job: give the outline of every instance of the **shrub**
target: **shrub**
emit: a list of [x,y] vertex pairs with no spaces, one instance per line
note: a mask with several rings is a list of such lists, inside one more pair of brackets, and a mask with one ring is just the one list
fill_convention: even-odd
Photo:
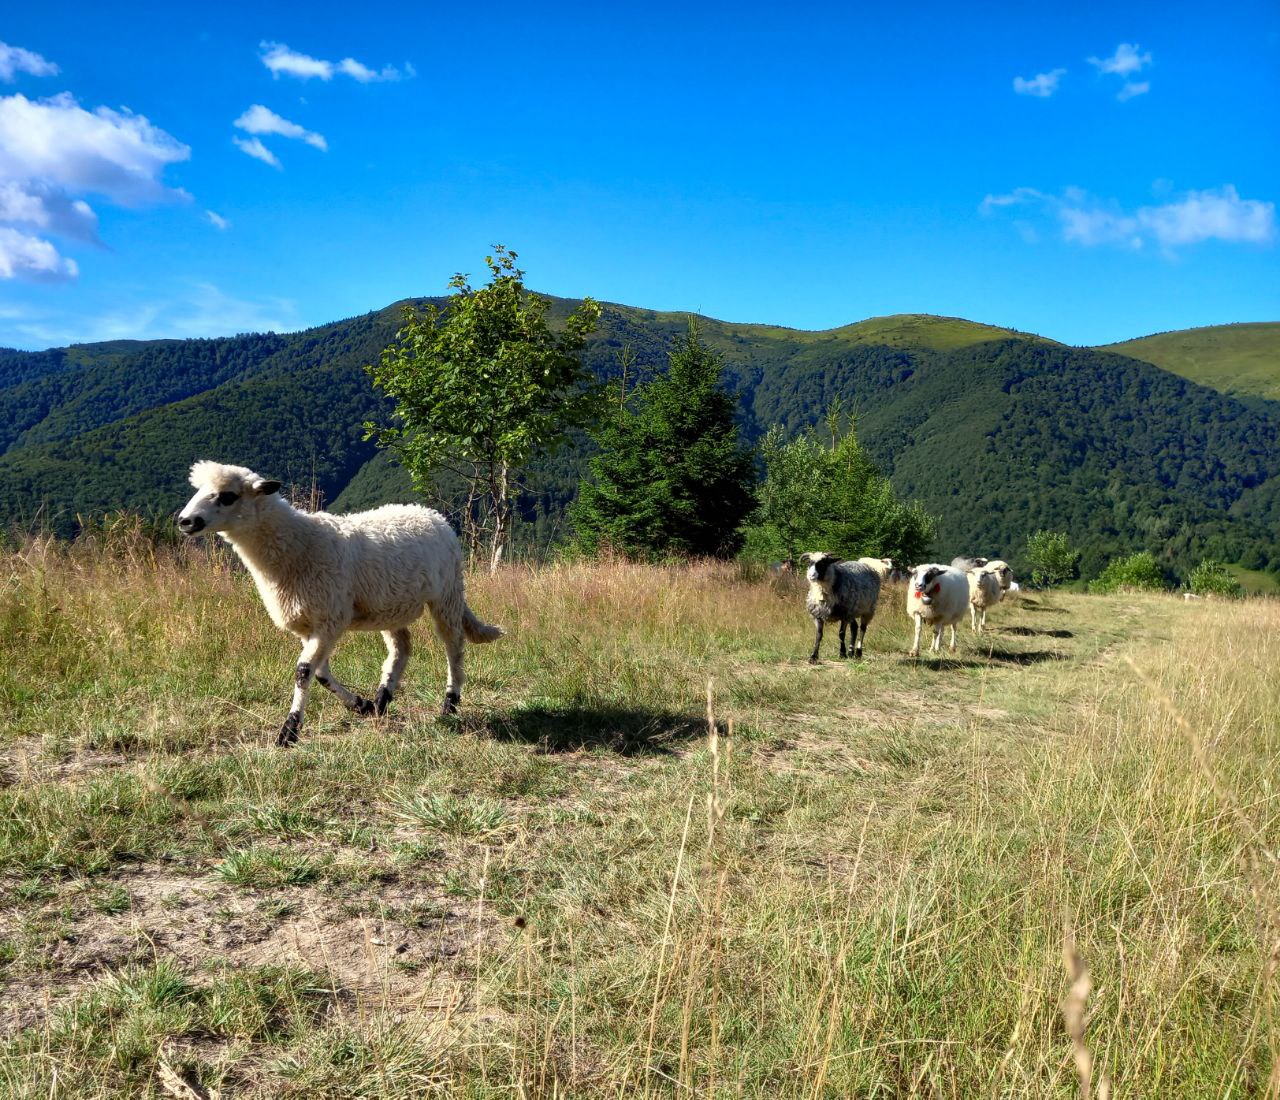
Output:
[[1121,590],[1163,590],[1166,586],[1164,576],[1152,553],[1141,551],[1111,561],[1099,577],[1089,585],[1091,592],[1105,593]]
[[1238,598],[1244,596],[1244,591],[1240,583],[1227,569],[1223,563],[1205,558],[1191,573],[1189,579],[1189,590],[1198,595],[1212,595],[1229,598]]
[[1032,570],[1032,583],[1038,587],[1051,587],[1070,579],[1075,576],[1081,553],[1071,547],[1066,533],[1041,529],[1029,536],[1027,542],[1026,556]]

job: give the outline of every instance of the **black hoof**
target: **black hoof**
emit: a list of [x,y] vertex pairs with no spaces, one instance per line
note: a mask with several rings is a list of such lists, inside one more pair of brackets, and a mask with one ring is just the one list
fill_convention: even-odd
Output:
[[299,738],[299,730],[301,723],[301,716],[291,712],[286,719],[279,732],[276,743],[280,747],[288,747],[297,743]]
[[808,664],[815,665],[819,663],[819,660],[817,656],[811,656],[809,659]]
[[373,712],[375,716],[382,717],[385,713],[393,697],[391,692],[384,687],[380,687],[373,703]]
[[455,692],[447,692],[444,699],[441,710],[441,716],[449,716],[457,714],[460,701],[460,695]]
[[372,716],[375,712],[375,705],[372,701],[360,696],[356,696],[353,701],[347,704],[349,709],[354,713],[361,716]]

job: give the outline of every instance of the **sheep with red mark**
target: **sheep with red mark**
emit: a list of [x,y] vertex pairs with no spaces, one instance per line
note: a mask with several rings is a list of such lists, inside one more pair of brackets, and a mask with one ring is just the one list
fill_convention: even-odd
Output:
[[910,656],[918,657],[923,624],[928,623],[935,633],[930,651],[940,652],[943,628],[951,627],[950,651],[956,650],[956,624],[962,620],[969,603],[969,588],[965,573],[953,567],[932,563],[916,566],[908,581],[906,597],[906,614],[915,622],[915,631]]

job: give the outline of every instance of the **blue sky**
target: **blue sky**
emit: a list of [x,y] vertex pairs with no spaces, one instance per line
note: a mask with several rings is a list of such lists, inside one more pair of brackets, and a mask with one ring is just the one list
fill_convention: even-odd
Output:
[[731,319],[820,329],[897,311],[959,315],[1089,345],[1190,325],[1280,319],[1280,6],[1270,2],[1232,5],[837,5],[371,5],[7,5],[0,24],[0,345],[35,348],[77,341],[295,329],[375,309],[410,295],[441,293],[454,270],[477,272],[491,243],[515,247],[535,289]]

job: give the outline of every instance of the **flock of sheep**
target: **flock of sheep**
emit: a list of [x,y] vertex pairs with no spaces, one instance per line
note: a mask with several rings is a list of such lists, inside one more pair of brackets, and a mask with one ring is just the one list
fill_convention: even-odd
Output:
[[[906,614],[914,620],[915,630],[910,656],[918,656],[922,630],[927,623],[934,631],[931,651],[940,651],[944,627],[951,627],[950,650],[956,650],[956,626],[968,610],[975,633],[984,632],[987,612],[1018,586],[1006,561],[964,557],[954,559],[949,566],[935,563],[919,565],[906,574],[899,573],[890,559],[864,558],[845,562],[829,552],[813,552],[802,556],[808,563],[806,606],[815,623],[815,640],[809,662],[817,663],[826,622],[839,623],[840,657],[861,657],[867,628],[876,611],[884,582],[906,575]],[[850,630],[850,645],[846,651],[846,624]]]
[[[301,640],[291,708],[279,732],[278,745],[287,746],[297,742],[312,680],[334,693],[351,711],[382,716],[395,694],[411,651],[409,626],[428,611],[445,646],[448,670],[442,714],[456,714],[461,698],[465,642],[486,643],[503,636],[502,628],[481,622],[465,602],[462,547],[441,513],[416,505],[391,505],[347,516],[299,511],[280,495],[281,484],[242,467],[201,460],[192,466],[189,479],[196,492],[178,516],[178,527],[185,536],[219,533],[245,563],[274,624]],[[934,629],[933,651],[940,651],[943,628],[951,626],[951,650],[956,648],[955,626],[968,608],[975,632],[984,629],[987,610],[1017,587],[1006,563],[978,558],[918,566],[910,572],[906,611],[916,624],[911,656],[918,656],[921,632],[926,623]],[[892,560],[869,558],[846,562],[827,552],[805,554],[809,587],[806,607],[817,625],[811,662],[817,662],[825,623],[839,622],[840,656],[861,657],[866,631],[875,612],[883,583],[899,577]],[[388,652],[376,694],[369,700],[339,682],[330,670],[329,660],[340,638],[349,630],[381,631]]]

